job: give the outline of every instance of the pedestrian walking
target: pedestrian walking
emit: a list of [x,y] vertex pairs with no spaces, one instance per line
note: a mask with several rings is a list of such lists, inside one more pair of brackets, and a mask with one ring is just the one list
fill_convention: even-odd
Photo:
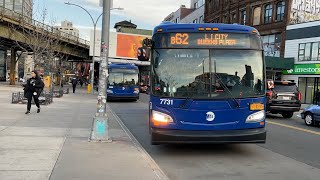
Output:
[[73,92],[74,94],[75,92],[78,81],[77,78],[74,77],[72,80]]
[[39,99],[38,99],[40,95],[43,90],[44,86],[44,84],[36,70],[35,70],[31,72],[31,76],[32,76],[27,82],[25,86],[24,84],[24,95],[27,99],[28,100],[27,105],[27,110],[25,114],[29,114],[31,109],[31,105],[32,99],[33,98],[36,105],[38,109],[37,108],[37,113],[40,113],[40,108]]
[[79,81],[81,88],[83,85],[83,80],[82,77]]

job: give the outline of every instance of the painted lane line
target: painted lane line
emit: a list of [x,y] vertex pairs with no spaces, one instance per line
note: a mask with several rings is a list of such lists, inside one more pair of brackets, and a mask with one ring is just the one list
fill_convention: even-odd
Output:
[[280,126],[292,129],[297,130],[304,132],[310,133],[311,134],[320,135],[320,132],[310,130],[302,128],[297,127],[284,124],[271,121],[267,120],[269,121],[266,122],[271,124]]

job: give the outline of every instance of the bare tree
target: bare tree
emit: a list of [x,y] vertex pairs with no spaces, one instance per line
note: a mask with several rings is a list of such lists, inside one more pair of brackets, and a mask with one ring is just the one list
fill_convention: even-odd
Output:
[[[55,57],[58,56],[61,49],[61,33],[55,33],[53,26],[48,26],[46,23],[47,11],[45,8],[40,14],[42,22],[32,21],[34,23],[30,24],[30,21],[26,21],[22,20],[19,24],[10,24],[10,34],[20,36],[19,40],[15,40],[15,46],[11,49],[12,53],[10,54],[15,55],[18,49],[24,53],[32,54],[34,62],[35,67],[34,68],[39,70],[43,70],[45,74],[52,76],[55,66]],[[16,63],[20,59],[21,55],[17,58],[13,55],[11,59],[10,76],[10,84],[14,84]],[[50,21],[52,25],[54,24],[54,21]]]

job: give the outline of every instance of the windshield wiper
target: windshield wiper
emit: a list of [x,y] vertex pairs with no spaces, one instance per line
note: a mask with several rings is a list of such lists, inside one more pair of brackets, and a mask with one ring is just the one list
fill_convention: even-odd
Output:
[[237,100],[233,95],[232,93],[221,79],[217,74],[216,72],[214,73],[219,82],[220,86],[221,84],[222,86],[228,93],[232,99],[233,99],[237,106],[237,108],[240,108],[240,104]]

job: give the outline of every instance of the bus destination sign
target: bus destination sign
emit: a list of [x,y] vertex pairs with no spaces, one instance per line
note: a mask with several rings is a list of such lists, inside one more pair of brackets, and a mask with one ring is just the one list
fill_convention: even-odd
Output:
[[[237,45],[237,39],[231,38],[230,38],[229,34],[224,33],[222,34],[200,34],[203,36],[193,38],[187,33],[175,33],[177,34],[172,34],[170,38],[170,44],[173,45],[189,45],[190,43],[194,45],[195,44],[201,46],[201,45],[210,46],[210,45],[217,46],[233,46]],[[192,34],[191,36],[194,35],[196,34]],[[191,42],[189,41],[192,40]]]
[[[250,48],[252,44],[252,38],[249,34],[239,33],[170,33],[168,37],[168,43],[167,47],[175,47],[192,48],[190,47],[197,48],[223,47],[226,48]],[[257,42],[256,42],[258,46],[259,44],[259,38],[255,38]],[[161,46],[164,47],[163,43]]]

